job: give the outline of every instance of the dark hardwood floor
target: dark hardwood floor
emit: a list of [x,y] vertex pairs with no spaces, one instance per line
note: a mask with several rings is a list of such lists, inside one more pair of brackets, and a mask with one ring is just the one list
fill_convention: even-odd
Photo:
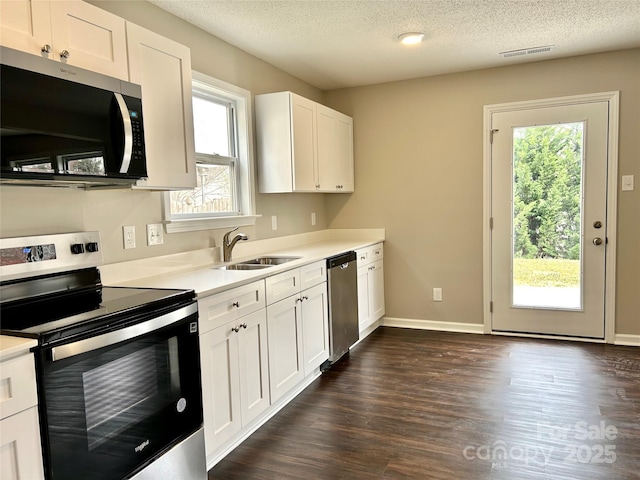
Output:
[[586,343],[423,331],[381,327],[353,349],[350,355],[314,383],[209,472],[209,479],[506,479],[548,479],[611,480],[640,478],[640,348]]

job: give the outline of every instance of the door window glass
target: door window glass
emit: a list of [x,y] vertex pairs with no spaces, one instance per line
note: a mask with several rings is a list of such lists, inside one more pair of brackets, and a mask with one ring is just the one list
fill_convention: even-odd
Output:
[[582,273],[582,211],[583,143],[584,123],[579,122],[551,125],[517,127],[513,129],[513,176],[512,195],[513,217],[512,291],[513,306],[568,309],[580,309],[582,305],[581,285]]

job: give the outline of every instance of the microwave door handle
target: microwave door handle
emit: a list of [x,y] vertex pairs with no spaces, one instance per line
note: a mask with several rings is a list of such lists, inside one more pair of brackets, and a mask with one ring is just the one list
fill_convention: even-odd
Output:
[[124,149],[121,167],[119,173],[126,174],[128,171],[130,165],[133,147],[133,134],[131,120],[129,116],[128,108],[122,94],[118,93],[113,93],[121,114],[124,130]]

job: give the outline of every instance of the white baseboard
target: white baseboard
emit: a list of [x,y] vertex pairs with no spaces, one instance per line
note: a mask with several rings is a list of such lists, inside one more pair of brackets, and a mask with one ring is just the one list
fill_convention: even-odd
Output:
[[410,319],[387,317],[382,318],[382,325],[392,327],[407,328],[453,332],[480,334],[484,334],[484,324],[478,324],[436,321],[416,319]]
[[[406,328],[441,331],[480,334],[484,334],[484,326],[480,324],[435,321],[416,319],[409,319],[389,317],[384,317],[380,323],[384,326],[402,328]],[[640,335],[626,334],[616,334],[613,343],[616,345],[631,346],[640,346]],[[511,336],[522,336],[536,338],[548,338],[568,340],[573,340],[602,343],[602,341],[597,341],[590,339],[580,339],[573,337],[556,337],[498,332],[490,332],[491,334]]]
[[640,335],[622,334],[616,334],[614,338],[614,345],[635,346],[640,347]]

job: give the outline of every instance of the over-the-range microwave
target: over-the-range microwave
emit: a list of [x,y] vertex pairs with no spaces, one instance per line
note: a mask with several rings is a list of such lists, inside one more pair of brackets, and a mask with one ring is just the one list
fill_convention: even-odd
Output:
[[1,161],[0,180],[3,184],[96,187],[120,187],[130,185],[147,176],[141,96],[141,86],[58,62],[4,47],[0,47],[1,130]]

